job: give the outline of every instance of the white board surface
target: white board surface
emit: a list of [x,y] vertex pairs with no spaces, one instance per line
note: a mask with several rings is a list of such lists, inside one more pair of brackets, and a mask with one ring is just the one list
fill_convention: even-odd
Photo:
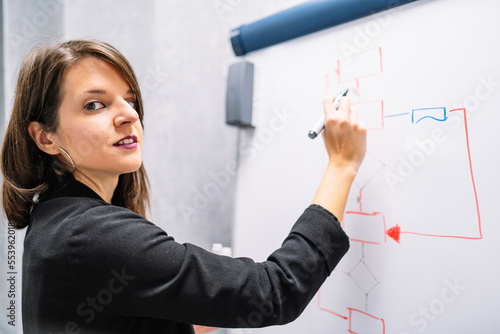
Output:
[[351,192],[343,224],[351,240],[351,249],[298,320],[286,326],[244,331],[248,333],[331,333],[386,334],[495,332],[500,326],[500,267],[496,258],[500,252],[500,216],[498,209],[500,142],[500,2],[492,0],[422,0],[247,55],[245,59],[256,64],[258,79],[258,117],[256,130],[241,130],[240,159],[233,244],[235,256],[249,256],[260,262],[279,246],[295,221],[312,200],[327,162],[322,139],[309,140],[307,133],[322,114],[322,99],[326,93],[336,94],[346,87],[358,87],[358,94],[350,96],[369,132],[367,155]]

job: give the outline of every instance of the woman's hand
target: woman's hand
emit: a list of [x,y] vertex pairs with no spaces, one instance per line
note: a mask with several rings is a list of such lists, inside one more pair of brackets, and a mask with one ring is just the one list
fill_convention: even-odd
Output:
[[357,172],[366,152],[366,130],[363,125],[359,123],[356,110],[350,106],[350,100],[346,97],[341,98],[338,110],[333,107],[334,96],[326,96],[323,103],[325,114],[325,127],[323,133],[323,137],[328,154],[330,158],[330,163],[339,168],[351,168],[355,174]]
[[348,98],[342,97],[338,111],[333,106],[334,96],[327,96],[323,102],[325,113],[325,127],[323,131],[323,135],[325,146],[329,156],[329,164],[314,198],[312,204],[318,204],[330,211],[341,221],[342,221],[349,192],[353,181],[365,155],[366,151],[366,130],[362,124],[358,121],[356,110],[350,106],[350,102]]

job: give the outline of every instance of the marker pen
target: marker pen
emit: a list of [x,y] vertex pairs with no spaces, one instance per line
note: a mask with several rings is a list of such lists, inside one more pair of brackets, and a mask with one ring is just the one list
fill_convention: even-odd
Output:
[[[325,123],[325,116],[323,115],[321,119],[317,122],[313,129],[309,131],[308,136],[312,139],[316,138],[321,132],[323,130]],[[333,105],[336,111],[339,107],[340,103],[340,99],[347,94],[349,89],[346,89],[346,90],[340,93],[335,99],[333,103]]]

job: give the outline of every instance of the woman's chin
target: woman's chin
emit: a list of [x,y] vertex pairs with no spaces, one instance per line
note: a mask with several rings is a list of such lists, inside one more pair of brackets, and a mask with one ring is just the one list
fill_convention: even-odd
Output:
[[111,166],[112,173],[115,173],[119,175],[131,173],[135,172],[141,168],[142,164],[142,159],[138,159],[134,161],[128,160],[130,161],[123,161],[118,165]]
[[133,173],[139,170],[142,165],[142,160],[140,164],[136,164],[129,166],[126,167],[128,168],[125,168],[123,173],[121,174]]

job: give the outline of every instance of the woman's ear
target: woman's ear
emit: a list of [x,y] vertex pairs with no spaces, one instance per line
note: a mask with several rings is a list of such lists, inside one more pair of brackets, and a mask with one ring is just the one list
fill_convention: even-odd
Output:
[[30,136],[36,144],[40,150],[48,154],[52,155],[56,155],[60,153],[56,145],[53,140],[54,138],[54,134],[46,132],[42,127],[39,122],[33,121],[28,124],[27,130]]

